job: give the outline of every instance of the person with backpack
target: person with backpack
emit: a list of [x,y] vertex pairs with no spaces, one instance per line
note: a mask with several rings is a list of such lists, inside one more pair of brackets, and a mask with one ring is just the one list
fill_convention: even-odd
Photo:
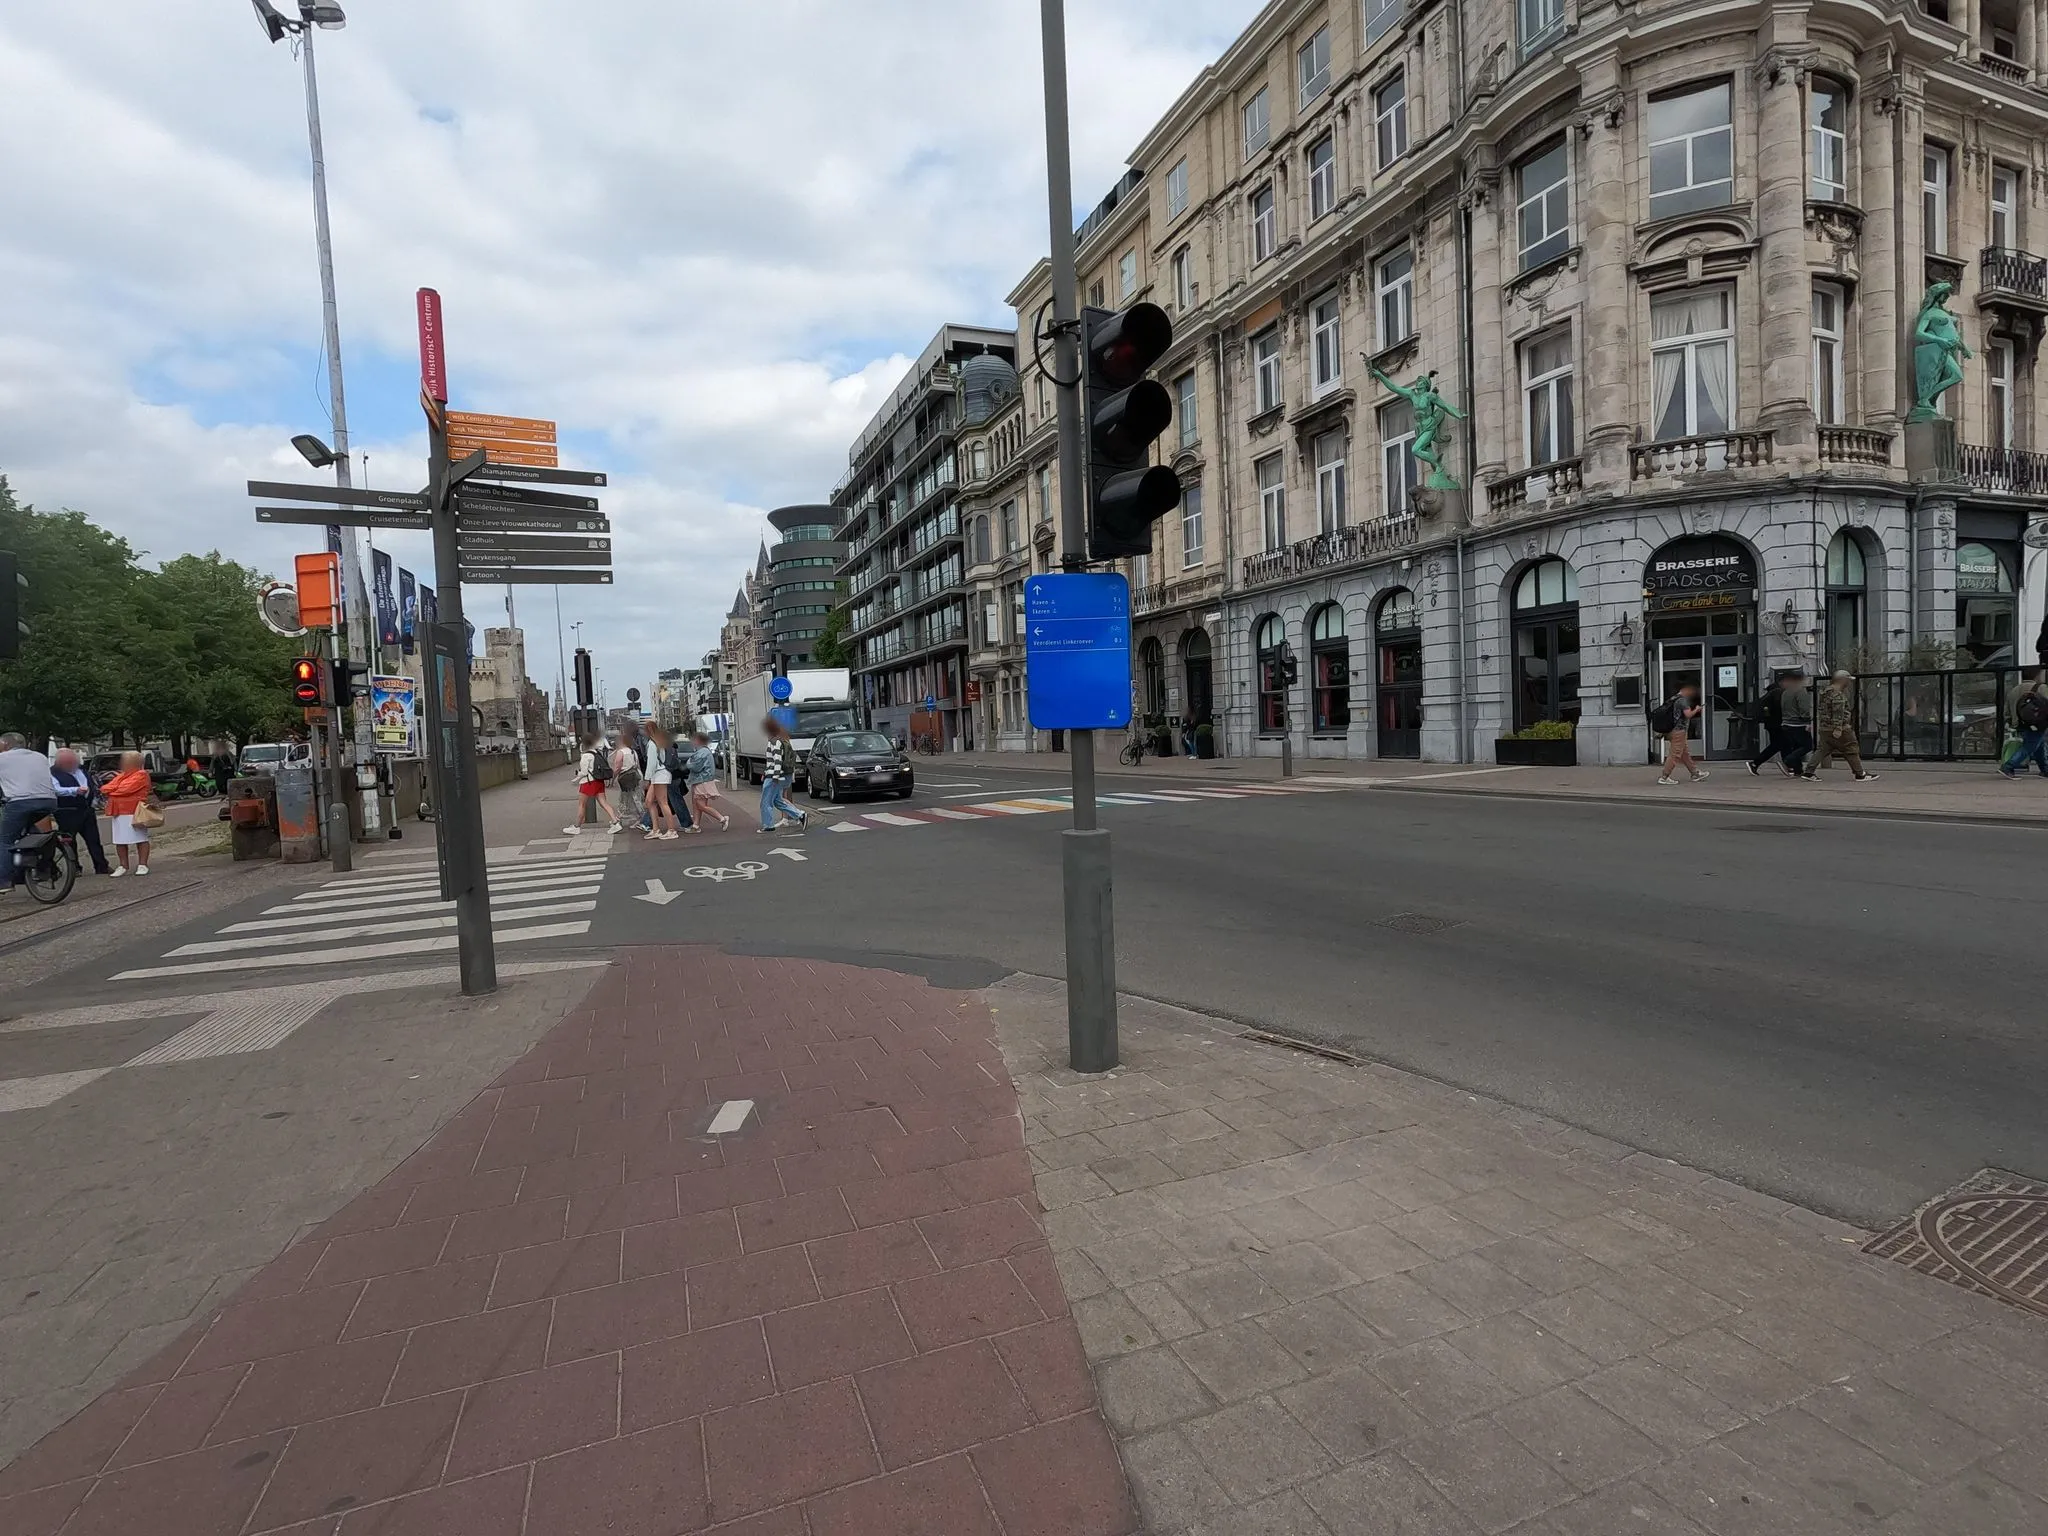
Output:
[[688,750],[684,744],[664,728],[657,727],[653,732],[660,745],[660,760],[667,777],[665,796],[673,825],[681,832],[694,831],[694,818],[691,810],[687,784]]
[[1812,779],[1835,757],[1840,756],[1851,768],[1855,781],[1873,779],[1879,775],[1864,769],[1854,719],[1853,674],[1845,670],[1838,670],[1831,676],[1830,685],[1819,693],[1816,711],[1819,734],[1819,752],[1805,776]]
[[[1783,752],[1783,704],[1787,678],[1778,675],[1756,705],[1754,717],[1764,733],[1765,739],[1757,752],[1748,762],[1747,767],[1752,776],[1759,776],[1763,764]],[[1781,760],[1781,771],[1790,773]]]
[[1690,753],[1689,724],[1700,712],[1698,684],[1688,682],[1683,684],[1672,698],[1652,708],[1649,714],[1650,728],[1667,742],[1666,758],[1657,781],[1660,786],[1675,783],[1673,775],[1681,766],[1689,772],[1691,783],[1707,778],[1707,772],[1696,765]]
[[1814,747],[1812,727],[1814,716],[1814,703],[1805,671],[1796,667],[1786,675],[1781,708],[1781,757],[1788,770],[1796,777],[1809,780],[1813,777],[1805,762]]
[[693,748],[687,759],[686,774],[689,796],[695,808],[695,824],[688,830],[700,832],[704,821],[713,816],[718,818],[721,830],[729,830],[732,821],[715,803],[722,798],[718,781],[716,754],[705,732],[699,731],[692,736]]
[[681,835],[672,809],[669,793],[672,776],[668,763],[669,739],[662,727],[657,724],[650,727],[644,738],[645,746],[641,764],[644,787],[647,829],[644,835],[649,840],[673,840]]
[[[602,812],[609,834],[621,831],[621,824],[607,792],[612,776],[612,759],[601,738],[589,733],[584,737],[579,755],[576,779],[580,804],[593,804]],[[564,828],[565,833],[573,836],[581,829],[577,824]]]
[[2010,708],[2011,721],[2019,733],[2019,742],[2000,765],[1999,773],[2008,778],[2017,778],[2028,763],[2032,763],[2044,777],[2048,777],[2048,666],[2039,675],[2019,687]]

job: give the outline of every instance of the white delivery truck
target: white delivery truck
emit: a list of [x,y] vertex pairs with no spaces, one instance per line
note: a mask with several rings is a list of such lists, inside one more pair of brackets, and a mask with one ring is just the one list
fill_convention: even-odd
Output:
[[[799,775],[815,738],[824,731],[856,727],[860,723],[851,691],[851,670],[844,668],[791,669],[787,674],[792,689],[786,704],[795,711],[796,723],[791,736],[797,754]],[[747,782],[756,784],[762,780],[766,742],[760,727],[778,701],[772,695],[773,674],[764,673],[740,683],[735,691],[731,716],[731,749],[736,755],[738,777]]]

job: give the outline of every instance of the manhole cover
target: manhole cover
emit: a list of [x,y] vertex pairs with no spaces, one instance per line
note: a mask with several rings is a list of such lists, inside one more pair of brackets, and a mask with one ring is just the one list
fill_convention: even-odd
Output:
[[1462,925],[1461,921],[1443,918],[1417,913],[1398,913],[1377,921],[1377,926],[1397,932],[1416,934],[1430,934],[1439,933]]
[[1924,1205],[1905,1222],[1865,1244],[1865,1251],[1978,1293],[2048,1316],[2048,1184],[2000,1170],[1986,1168],[1953,1190]]

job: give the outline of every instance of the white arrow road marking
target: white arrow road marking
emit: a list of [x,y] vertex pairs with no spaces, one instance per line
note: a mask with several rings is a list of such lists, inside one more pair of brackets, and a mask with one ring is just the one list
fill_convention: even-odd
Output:
[[715,1135],[729,1134],[740,1129],[753,1109],[755,1101],[748,1099],[723,1102],[720,1108],[707,1127],[707,1133]]
[[645,881],[646,893],[635,895],[633,899],[664,906],[679,898],[684,892],[667,890],[663,881],[657,878],[650,878]]
[[808,856],[800,851],[789,849],[778,848],[770,850],[771,856],[780,856],[793,861],[800,862],[807,861]]

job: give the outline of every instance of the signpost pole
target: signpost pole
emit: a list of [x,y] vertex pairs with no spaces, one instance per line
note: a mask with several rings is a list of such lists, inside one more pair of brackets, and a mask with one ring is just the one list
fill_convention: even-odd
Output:
[[[1110,837],[1097,823],[1093,730],[1068,731],[1073,777],[1074,825],[1062,835],[1063,893],[1066,935],[1070,1064],[1077,1072],[1105,1072],[1119,1064]],[[1086,531],[1083,503],[1081,372],[1063,0],[1040,0],[1046,126],[1063,569],[1078,571],[1085,565]]]

